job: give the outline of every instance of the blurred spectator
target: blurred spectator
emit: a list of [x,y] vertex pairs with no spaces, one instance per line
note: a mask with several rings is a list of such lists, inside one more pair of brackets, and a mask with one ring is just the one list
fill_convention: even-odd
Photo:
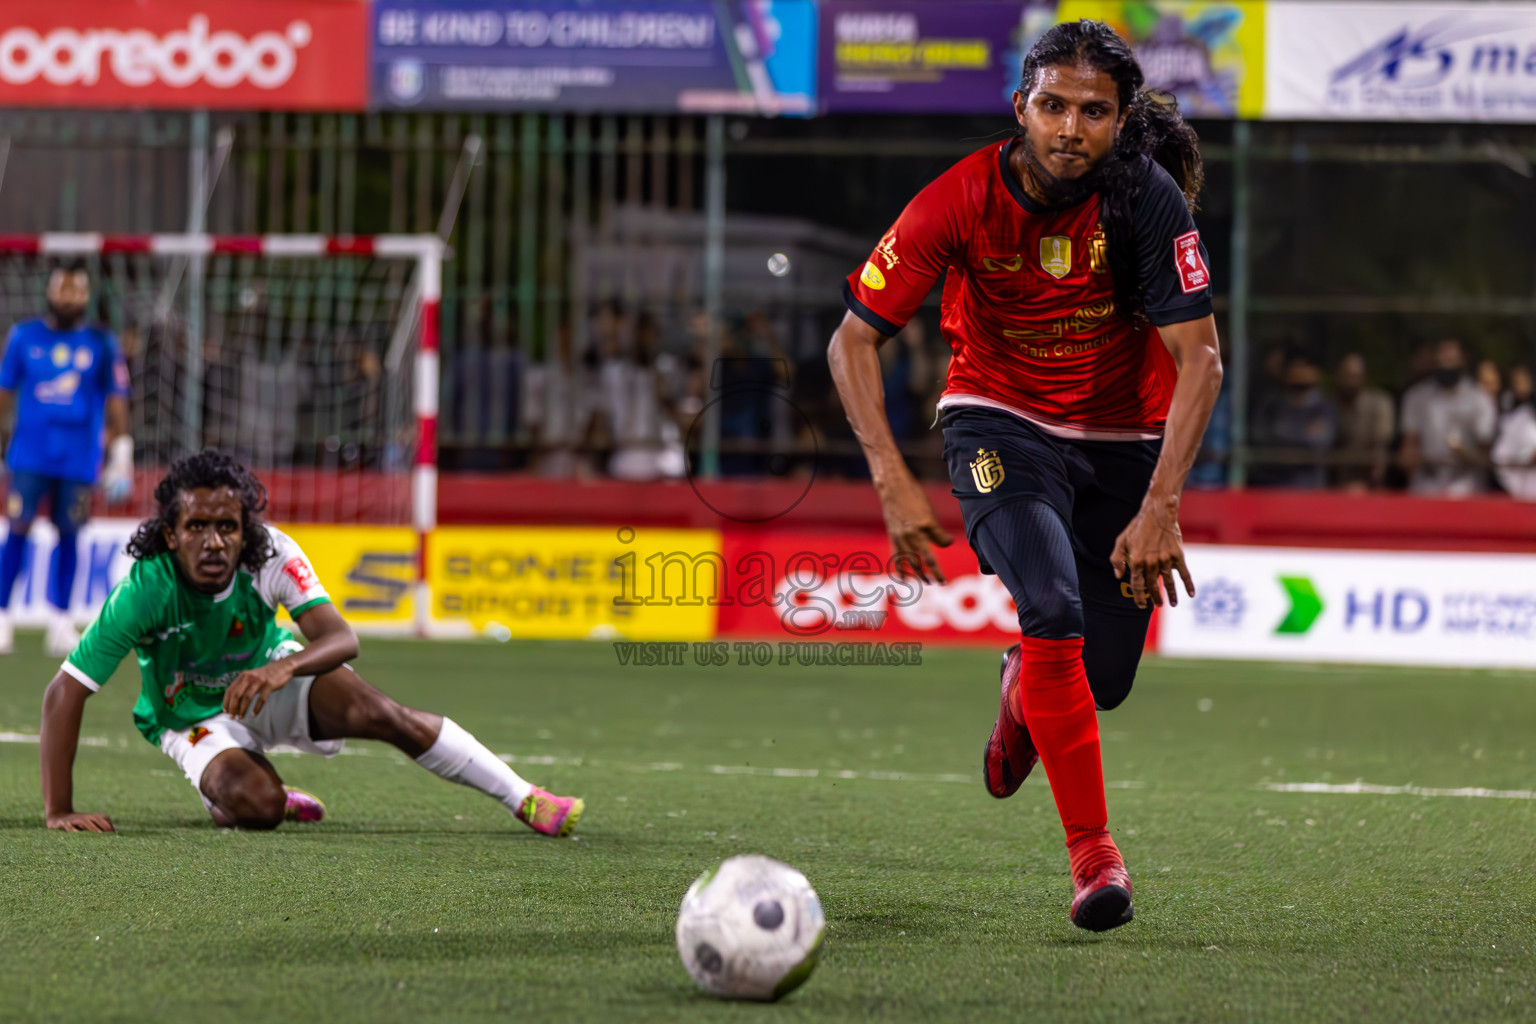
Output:
[[1522,403],[1530,402],[1533,395],[1533,378],[1530,369],[1522,364],[1516,364],[1510,368],[1508,376],[1509,387],[1501,394],[1499,401],[1501,413],[1509,413]]
[[[1323,457],[1333,446],[1337,427],[1337,414],[1333,405],[1319,390],[1319,369],[1309,357],[1297,354],[1290,359],[1283,372],[1283,394],[1270,396],[1257,411],[1253,440],[1256,447],[1285,450],[1286,462],[1255,466],[1253,483],[1257,486],[1320,488],[1326,485],[1326,470]],[[1309,453],[1317,459],[1313,462],[1292,462],[1292,458],[1304,459]]]
[[1500,399],[1503,386],[1500,372],[1496,363],[1489,359],[1483,359],[1478,363],[1475,376],[1476,384],[1495,402],[1496,406]]
[[789,445],[774,445],[777,433],[794,429],[783,415],[792,409],[781,397],[789,385],[788,364],[765,315],[755,312],[723,337],[719,366],[709,368],[711,384],[719,388],[721,445],[720,470],[723,475],[755,475],[772,472],[779,476],[790,468],[788,462],[771,458],[773,452]]
[[1261,410],[1284,397],[1285,392],[1284,379],[1286,369],[1295,354],[1289,343],[1275,342],[1266,347],[1258,366],[1258,376],[1252,386],[1248,411],[1250,440],[1255,435]]
[[254,339],[243,348],[238,361],[239,399],[235,412],[235,454],[253,468],[282,468],[293,464],[302,426],[306,428],[302,436],[312,442],[319,438],[315,427],[314,404],[323,404],[330,396],[315,394],[315,360],[308,355],[312,347],[309,339],[301,335],[278,353],[268,348],[259,354]]
[[1418,345],[1410,352],[1407,362],[1407,375],[1406,380],[1409,387],[1429,378],[1434,370],[1436,343],[1432,342],[1423,342]]
[[[801,472],[814,471],[815,475],[833,478],[867,479],[869,475],[867,464],[850,425],[833,380],[825,350],[815,352],[797,366],[791,400],[806,419],[796,443],[798,450],[804,453],[800,461]],[[815,451],[814,465],[808,456]]]
[[1510,388],[1503,397],[1512,403],[1501,417],[1497,438],[1490,453],[1498,483],[1510,494],[1522,500],[1536,500],[1536,411],[1533,407],[1531,372],[1525,367],[1517,364],[1509,373]]
[[656,367],[660,344],[660,331],[654,317],[643,313],[635,323],[634,354],[606,360],[601,368],[604,400],[613,428],[614,451],[608,463],[608,473],[618,479],[640,481],[682,477],[686,472],[681,435],[677,424],[666,412],[663,383]]
[[559,477],[590,473],[590,467],[579,449],[588,432],[594,406],[591,377],[593,366],[590,358],[578,362],[571,360],[570,324],[563,323],[558,327],[555,351],[541,363],[530,366],[523,372],[522,423],[528,432],[534,470],[542,476]]
[[1497,425],[1496,401],[1465,374],[1466,360],[1460,341],[1446,338],[1435,345],[1433,369],[1430,378],[1411,387],[1404,395],[1402,409],[1403,446],[1401,459],[1410,479],[1410,491],[1417,495],[1465,496],[1485,489],[1485,459]]
[[1220,489],[1227,486],[1232,442],[1233,415],[1230,393],[1231,373],[1223,377],[1220,390],[1188,480],[1190,486],[1200,489]]
[[928,424],[921,421],[923,405],[931,386],[932,370],[927,346],[926,329],[921,319],[914,318],[900,333],[880,347],[879,353],[883,377],[885,410],[894,436],[899,442],[921,436]]
[[1364,356],[1351,352],[1341,360],[1336,374],[1335,395],[1338,411],[1336,450],[1341,462],[1334,470],[1334,484],[1349,490],[1361,491],[1382,486],[1386,472],[1388,451],[1395,432],[1395,412],[1392,399],[1384,390],[1369,386]]

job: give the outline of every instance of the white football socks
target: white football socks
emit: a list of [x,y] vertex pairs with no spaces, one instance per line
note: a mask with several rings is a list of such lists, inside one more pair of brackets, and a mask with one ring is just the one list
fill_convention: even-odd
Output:
[[444,779],[476,789],[498,800],[514,813],[534,788],[493,753],[455,722],[444,716],[439,736],[431,748],[415,759],[418,764]]

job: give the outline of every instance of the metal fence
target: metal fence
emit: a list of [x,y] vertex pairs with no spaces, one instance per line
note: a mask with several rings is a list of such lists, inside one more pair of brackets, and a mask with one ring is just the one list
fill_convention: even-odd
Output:
[[[839,285],[912,194],[946,166],[1009,126],[996,118],[875,118],[765,121],[675,116],[214,114],[2,111],[0,137],[10,145],[0,186],[0,231],[56,230],[373,233],[434,231],[469,136],[483,143],[456,219],[444,285],[443,467],[521,468],[535,463],[550,434],[540,426],[588,364],[593,392],[627,386],[598,372],[606,352],[669,357],[661,397],[675,413],[709,405],[711,379],[700,364],[720,355],[781,361],[773,383],[803,407],[831,386],[815,365],[840,312]],[[1239,484],[1255,454],[1246,443],[1252,391],[1265,385],[1260,354],[1281,344],[1308,351],[1327,369],[1346,351],[1362,351],[1378,384],[1398,392],[1410,382],[1414,347],[1453,333],[1504,367],[1536,356],[1536,180],[1536,129],[1524,126],[1352,125],[1201,122],[1210,181],[1199,223],[1215,263],[1219,323],[1227,345],[1232,425],[1223,474]],[[821,450],[855,473],[860,460],[833,402],[812,425]],[[723,450],[780,446],[802,454],[806,432],[780,417],[754,440],[726,424]],[[227,127],[234,143],[199,224],[197,185],[215,141]],[[903,443],[926,472],[939,472],[934,445],[917,431]],[[579,437],[572,444],[613,445],[613,437]],[[937,338],[930,309],[928,347]]]

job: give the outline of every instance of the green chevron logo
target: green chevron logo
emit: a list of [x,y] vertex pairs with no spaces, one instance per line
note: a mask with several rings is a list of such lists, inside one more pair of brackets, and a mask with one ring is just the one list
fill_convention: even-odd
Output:
[[1280,576],[1278,580],[1289,596],[1291,603],[1289,612],[1276,628],[1276,634],[1305,634],[1312,626],[1324,609],[1324,604],[1311,580],[1305,577]]

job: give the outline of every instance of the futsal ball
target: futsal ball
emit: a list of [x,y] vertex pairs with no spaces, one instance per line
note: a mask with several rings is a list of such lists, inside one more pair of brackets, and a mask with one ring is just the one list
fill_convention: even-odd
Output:
[[825,920],[819,899],[804,875],[787,864],[756,854],[731,857],[695,880],[683,898],[675,933],[681,961],[696,983],[711,994],[730,999],[776,1000],[803,984],[817,964]]

